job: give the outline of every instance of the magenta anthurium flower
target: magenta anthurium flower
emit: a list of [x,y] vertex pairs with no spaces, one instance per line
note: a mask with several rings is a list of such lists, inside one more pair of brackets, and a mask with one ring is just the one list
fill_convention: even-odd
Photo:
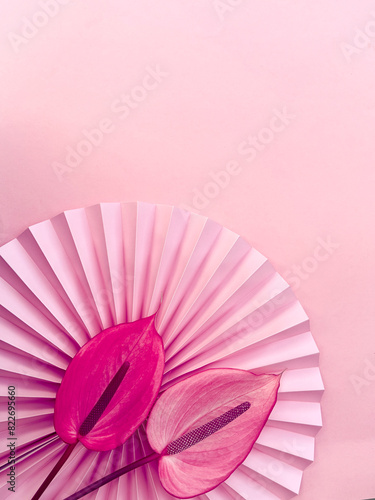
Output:
[[134,432],[147,416],[158,394],[164,369],[164,353],[162,340],[155,328],[154,315],[131,323],[121,324],[102,331],[83,346],[72,360],[66,371],[56,397],[54,420],[56,432],[67,443],[71,444],[79,441],[87,448],[100,451],[112,449],[124,443]]
[[149,416],[147,427],[147,436],[154,453],[116,471],[70,496],[65,500],[76,500],[116,478],[151,461],[157,460],[160,480],[167,492],[176,497],[184,499],[200,495],[213,489],[226,479],[244,460],[251,450],[266,422],[276,402],[281,375],[266,374],[256,375],[248,371],[233,369],[210,369],[189,377],[166,390],[156,402]]
[[135,431],[147,416],[159,392],[164,369],[164,354],[163,343],[155,328],[155,315],[131,323],[121,324],[104,330],[85,344],[74,357],[66,371],[56,396],[54,419],[54,423],[57,434],[69,445],[31,500],[38,500],[70,455],[78,441],[89,449],[100,451],[111,450],[124,443]]

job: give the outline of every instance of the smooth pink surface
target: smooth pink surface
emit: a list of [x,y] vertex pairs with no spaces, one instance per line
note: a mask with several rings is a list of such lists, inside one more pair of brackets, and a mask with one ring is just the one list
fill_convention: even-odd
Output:
[[[24,16],[30,19],[41,8],[36,1],[25,0],[2,5],[0,58],[1,106],[1,244],[10,240],[31,224],[47,219],[67,209],[91,205],[100,201],[144,201],[190,206],[243,236],[272,261],[278,271],[290,282],[309,316],[313,334],[321,353],[320,364],[326,389],[322,403],[323,427],[317,436],[316,459],[303,475],[300,500],[350,500],[374,497],[375,488],[372,465],[374,444],[373,417],[375,373],[373,295],[374,269],[374,149],[375,103],[374,36],[357,34],[365,29],[372,35],[372,1],[338,3],[332,0],[303,3],[295,1],[240,2],[220,18],[211,0],[150,2],[92,1],[88,4],[71,1],[15,53],[8,39],[9,32],[22,33]],[[83,129],[92,130],[104,119],[113,120],[113,131],[104,135],[100,145],[60,182],[50,164],[64,161],[66,150],[84,139]],[[149,66],[169,74],[123,119],[111,108],[145,79]],[[258,135],[284,107],[293,118],[249,163],[250,153],[242,154],[249,135]],[[239,163],[227,186],[219,189],[208,183],[232,161]],[[213,196],[199,205],[194,194],[205,190]],[[349,57],[343,44],[351,44],[355,51]]]

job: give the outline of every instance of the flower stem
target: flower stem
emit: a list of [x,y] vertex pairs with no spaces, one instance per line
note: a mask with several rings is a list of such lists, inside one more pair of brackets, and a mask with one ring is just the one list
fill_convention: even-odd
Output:
[[38,500],[57,474],[69,457],[75,447],[77,443],[73,443],[68,445],[63,454],[59,460],[53,468],[47,477],[32,498],[32,500]]
[[93,483],[64,499],[65,500],[77,500],[81,498],[91,492],[97,489],[111,481],[131,471],[160,457],[160,454],[155,452],[151,454],[138,460],[108,475]]

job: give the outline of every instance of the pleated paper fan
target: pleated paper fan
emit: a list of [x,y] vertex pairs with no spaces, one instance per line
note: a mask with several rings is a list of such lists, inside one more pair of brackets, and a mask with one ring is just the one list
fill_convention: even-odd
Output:
[[[212,491],[195,498],[214,500],[258,499],[263,500],[289,499],[298,494],[304,469],[314,460],[314,438],[321,425],[320,399],[323,389],[319,368],[319,353],[310,331],[308,317],[289,286],[275,270],[268,260],[238,235],[207,218],[174,207],[141,203],[106,203],[87,208],[70,210],[30,228],[1,248],[0,278],[1,294],[0,324],[1,394],[1,468],[0,498],[30,499],[61,455],[66,445],[55,432],[53,418],[55,396],[68,364],[81,346],[104,329],[117,324],[134,321],[154,314],[158,308],[157,327],[165,346],[165,370],[161,392],[191,374],[210,368],[239,368],[258,374],[284,372],[276,404],[264,428],[247,458],[227,480]],[[79,444],[41,498],[62,499],[103,476],[146,455],[150,450],[143,423],[136,433],[121,446],[109,452],[93,452]],[[165,491],[159,480],[156,464],[150,463],[119,478],[85,497],[91,499],[166,500],[173,497]],[[9,385],[16,387],[16,493],[8,491],[7,461],[9,456],[7,402]]]

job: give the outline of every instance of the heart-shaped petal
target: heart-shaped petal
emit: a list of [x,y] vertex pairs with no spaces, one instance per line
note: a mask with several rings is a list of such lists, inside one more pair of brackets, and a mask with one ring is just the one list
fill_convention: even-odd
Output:
[[151,447],[161,455],[159,462],[159,476],[164,487],[170,494],[180,498],[188,498],[202,494],[214,488],[228,477],[243,461],[249,453],[266,422],[276,402],[281,375],[256,375],[246,371],[233,369],[211,369],[192,376],[173,386],[160,396],[150,415],[147,427],[147,434]]
[[94,337],[81,348],[70,363],[64,376],[56,397],[54,421],[56,431],[64,441],[71,444],[80,441],[89,449],[100,451],[110,450],[122,444],[139,426],[147,416],[158,394],[164,369],[164,352],[162,340],[155,328],[155,315],[130,323],[122,324],[106,329]]

